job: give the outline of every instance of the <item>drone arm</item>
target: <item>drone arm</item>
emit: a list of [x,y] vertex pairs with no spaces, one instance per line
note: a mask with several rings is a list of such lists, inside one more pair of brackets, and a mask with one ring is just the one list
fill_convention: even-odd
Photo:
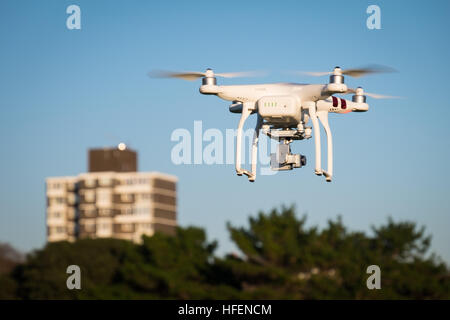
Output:
[[332,136],[328,120],[328,111],[319,111],[318,110],[317,115],[325,130],[327,137],[327,171],[322,170],[323,173],[326,179],[326,181],[331,182],[333,171],[333,159]]
[[322,175],[321,162],[321,151],[320,132],[320,128],[319,123],[316,112],[316,103],[312,102],[308,102],[307,106],[312,123],[313,127],[315,144],[315,173],[318,175]]
[[244,124],[246,120],[254,109],[254,104],[252,103],[243,103],[243,106],[240,120],[238,126],[237,132],[236,151],[236,160],[235,167],[237,175],[247,174],[250,178],[251,174],[247,171],[242,169],[241,166],[241,153],[242,139],[242,135]]

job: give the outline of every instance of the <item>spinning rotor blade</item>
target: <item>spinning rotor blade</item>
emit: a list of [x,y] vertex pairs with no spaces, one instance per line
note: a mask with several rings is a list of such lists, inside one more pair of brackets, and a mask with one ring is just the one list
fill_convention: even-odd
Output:
[[[396,70],[392,68],[386,66],[378,65],[370,65],[368,66],[359,68],[345,69],[340,70],[340,74],[346,75],[357,78],[365,75],[377,73],[382,73],[395,72]],[[308,72],[298,71],[297,73],[319,77],[317,76],[322,76],[334,74],[334,71],[330,72]]]
[[342,74],[357,78],[365,75],[377,73],[386,73],[395,72],[395,69],[386,66],[378,65],[371,65],[365,67],[342,70]]
[[395,96],[384,95],[372,93],[365,93],[365,95],[371,97],[375,99],[400,99],[403,97]]
[[205,72],[188,71],[186,72],[176,72],[160,70],[155,70],[148,73],[149,76],[153,78],[177,78],[190,81],[207,76],[207,73],[208,72],[212,72],[208,76],[215,76],[227,78],[246,77],[252,77],[257,76],[262,74],[261,72],[253,71],[240,72],[220,73],[214,74],[211,69]]
[[[403,97],[395,96],[383,95],[379,94],[366,92],[365,91],[361,94],[363,95],[371,97],[375,99],[400,99]],[[343,93],[346,94],[352,94],[356,93],[356,90],[358,89],[348,88],[347,92]]]
[[322,76],[329,75],[333,74],[333,72],[313,72],[295,71],[294,73],[302,74],[311,76],[318,77]]
[[159,70],[155,70],[148,73],[149,76],[153,78],[177,78],[190,81],[194,80],[198,78],[204,77],[205,73],[201,72],[175,72]]
[[228,78],[247,77],[254,77],[263,75],[263,72],[259,71],[246,71],[242,72],[238,72],[222,73],[217,73],[214,75],[221,77]]

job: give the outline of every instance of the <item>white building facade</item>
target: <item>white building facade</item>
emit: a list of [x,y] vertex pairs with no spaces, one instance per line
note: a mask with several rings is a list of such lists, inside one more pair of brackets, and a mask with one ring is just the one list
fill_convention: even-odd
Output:
[[177,222],[177,200],[176,189],[177,177],[157,172],[85,172],[75,177],[52,177],[46,179],[47,213],[47,238],[49,242],[56,241],[73,241],[80,238],[117,238],[140,242],[143,234],[150,236],[157,232],[175,234]]

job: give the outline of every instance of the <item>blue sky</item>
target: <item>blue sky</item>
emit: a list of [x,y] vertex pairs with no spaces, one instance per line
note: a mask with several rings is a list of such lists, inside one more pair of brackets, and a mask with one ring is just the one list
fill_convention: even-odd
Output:
[[[23,250],[42,247],[45,242],[45,177],[76,174],[86,171],[87,149],[91,147],[112,146],[123,140],[139,152],[139,170],[144,171],[162,171],[179,176],[179,221],[182,226],[192,224],[206,228],[209,238],[219,240],[221,253],[234,250],[225,227],[226,220],[235,225],[247,224],[248,215],[283,204],[296,204],[299,214],[307,213],[309,225],[324,226],[327,220],[341,214],[346,225],[355,230],[370,231],[370,226],[384,223],[390,215],[396,220],[412,220],[424,225],[433,237],[433,250],[450,262],[450,233],[449,160],[449,101],[450,48],[448,39],[450,3],[446,1],[347,1],[229,1],[225,2],[203,1],[2,1],[0,5],[0,129],[2,155],[0,163],[0,241],[6,241]],[[150,79],[145,74],[152,69],[203,70],[210,66],[219,72],[246,70],[269,70],[271,74],[261,79],[220,79],[222,84],[272,82],[320,82],[328,79],[304,77],[282,74],[287,70],[331,70],[334,66],[353,67],[372,63],[384,64],[399,69],[399,73],[345,80],[351,86],[362,85],[367,91],[407,97],[401,100],[370,100],[370,112],[330,116],[335,146],[335,177],[331,184],[313,174],[313,140],[297,142],[292,149],[308,156],[309,164],[304,168],[271,176],[259,176],[254,184],[236,176],[232,165],[174,165],[169,158],[174,143],[169,140],[175,128],[193,129],[194,120],[203,120],[203,129],[216,128],[223,130],[236,127],[239,116],[228,112],[228,102],[198,93],[198,82]],[[66,8],[72,4],[80,5],[82,16],[82,30],[68,30]],[[366,9],[371,3],[381,7],[381,30],[368,30]]]

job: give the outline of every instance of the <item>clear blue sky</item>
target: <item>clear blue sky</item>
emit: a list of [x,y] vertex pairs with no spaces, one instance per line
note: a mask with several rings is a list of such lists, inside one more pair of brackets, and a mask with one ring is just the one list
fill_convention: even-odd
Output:
[[[369,231],[371,225],[384,223],[389,215],[398,220],[412,220],[424,225],[433,237],[433,250],[450,262],[449,132],[450,105],[449,101],[450,49],[448,37],[450,22],[450,2],[446,1],[204,1],[22,1],[0,1],[0,126],[1,146],[0,171],[0,241],[6,241],[23,250],[42,247],[45,242],[45,177],[76,174],[86,171],[86,150],[91,147],[112,146],[123,140],[139,151],[139,167],[141,171],[162,171],[179,176],[179,221],[182,226],[192,224],[206,228],[209,238],[219,240],[221,253],[235,249],[228,238],[225,223],[230,220],[234,225],[246,225],[249,214],[283,204],[296,204],[299,214],[308,213],[309,225],[324,226],[327,220],[340,214],[351,229]],[[178,127],[192,130],[194,120],[203,120],[203,127],[223,129],[237,127],[238,115],[228,113],[228,103],[214,97],[199,95],[197,82],[149,79],[145,74],[151,69],[202,70],[210,66],[219,72],[260,69],[273,71],[269,76],[259,79],[220,80],[224,84],[286,81],[299,82],[327,81],[327,79],[283,75],[284,70],[329,70],[336,65],[351,67],[375,63],[396,67],[400,73],[346,80],[350,86],[362,85],[367,91],[408,97],[402,100],[369,100],[372,109],[366,113],[330,116],[335,145],[335,178],[331,184],[313,174],[313,141],[298,142],[293,149],[308,156],[309,164],[304,168],[271,176],[259,176],[253,185],[235,175],[233,165],[211,166],[204,165],[176,166],[170,162],[170,152],[175,143],[170,141],[171,132]],[[66,29],[66,7],[71,4],[80,5],[82,14],[82,30]],[[366,7],[375,3],[381,7],[381,30],[367,30],[366,25]]]

